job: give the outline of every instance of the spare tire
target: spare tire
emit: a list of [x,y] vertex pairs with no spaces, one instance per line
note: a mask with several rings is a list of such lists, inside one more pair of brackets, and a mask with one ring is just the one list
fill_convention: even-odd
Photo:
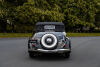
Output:
[[41,39],[41,43],[42,47],[46,48],[47,49],[52,49],[56,47],[57,45],[57,37],[55,35],[51,34],[47,34],[43,35],[43,37]]

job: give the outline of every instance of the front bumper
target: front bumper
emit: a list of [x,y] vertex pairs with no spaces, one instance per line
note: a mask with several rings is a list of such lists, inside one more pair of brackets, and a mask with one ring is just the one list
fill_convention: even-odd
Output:
[[34,52],[47,53],[62,53],[71,52],[71,50],[69,49],[60,49],[48,50],[41,49],[33,50],[29,49],[28,51],[30,52]]

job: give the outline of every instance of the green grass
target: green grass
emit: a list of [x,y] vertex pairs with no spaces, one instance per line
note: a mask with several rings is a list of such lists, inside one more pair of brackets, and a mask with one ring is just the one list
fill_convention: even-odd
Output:
[[[0,38],[6,38],[19,37],[29,37],[33,34],[29,33],[0,33]],[[100,36],[100,33],[67,33],[67,36],[72,37],[83,37],[96,36]]]
[[96,36],[100,36],[100,33],[68,33],[66,34],[70,37],[89,37]]
[[19,37],[29,37],[33,34],[29,33],[0,33],[0,38],[6,38]]

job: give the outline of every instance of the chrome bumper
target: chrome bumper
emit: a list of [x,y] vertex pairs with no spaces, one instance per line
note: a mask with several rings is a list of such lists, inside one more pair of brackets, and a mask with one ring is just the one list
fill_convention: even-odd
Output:
[[31,51],[35,52],[48,53],[61,53],[70,52],[70,49],[61,49],[49,50],[40,49],[34,50],[30,49],[27,51],[29,51],[33,52]]

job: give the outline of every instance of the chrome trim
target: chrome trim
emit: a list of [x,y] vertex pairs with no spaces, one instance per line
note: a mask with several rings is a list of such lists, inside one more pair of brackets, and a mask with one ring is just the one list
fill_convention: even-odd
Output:
[[69,49],[59,49],[49,50],[39,49],[35,50],[29,49],[29,51],[37,52],[50,53],[58,53],[69,52],[71,50]]

